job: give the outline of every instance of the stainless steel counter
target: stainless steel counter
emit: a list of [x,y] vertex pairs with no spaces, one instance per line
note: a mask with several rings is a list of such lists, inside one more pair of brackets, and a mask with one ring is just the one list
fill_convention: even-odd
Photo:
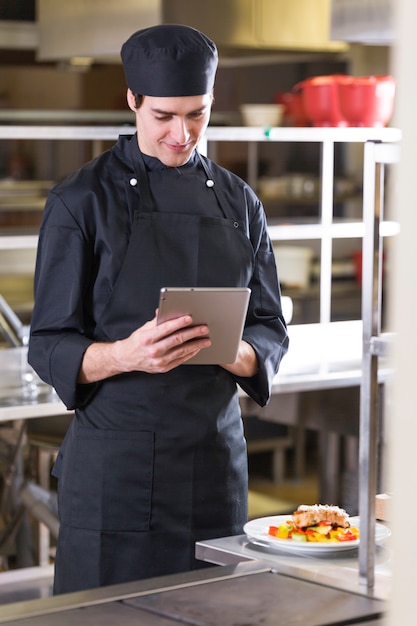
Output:
[[253,626],[287,626],[291,624],[302,624],[308,626],[359,624],[374,624],[380,626],[387,607],[386,602],[367,594],[353,593],[329,584],[299,576],[295,568],[279,562],[274,567],[263,561],[259,560],[222,567],[215,567],[192,572],[109,587],[23,603],[6,605],[1,610],[0,623],[25,626],[68,626],[82,623],[86,626],[107,625],[133,626],[139,624],[146,626],[173,626],[186,623],[192,626],[233,626],[245,624]]
[[376,580],[374,588],[370,591],[367,587],[361,584],[359,574],[358,550],[322,556],[303,556],[277,551],[273,552],[267,548],[250,543],[245,535],[240,535],[199,542],[196,545],[196,558],[217,565],[232,565],[240,562],[261,560],[272,567],[290,571],[294,575],[305,580],[310,580],[324,584],[335,585],[340,588],[353,593],[372,593],[373,596],[387,601],[390,596],[392,572],[392,554],[389,542],[382,547],[377,547],[375,572]]
[[[290,343],[289,351],[282,361],[278,375],[274,378],[273,393],[316,390],[355,386],[360,384],[362,376],[362,320],[357,320],[326,323],[312,324],[289,325],[288,330]],[[386,382],[392,372],[382,360],[379,375],[380,382]]]
[[43,383],[27,363],[27,347],[17,348],[0,349],[0,422],[45,417],[56,415],[68,414],[68,411],[50,386]]
[[36,398],[32,399],[28,399],[17,396],[7,396],[0,399],[0,423],[10,421],[67,415],[70,413],[52,390],[48,390],[38,394]]

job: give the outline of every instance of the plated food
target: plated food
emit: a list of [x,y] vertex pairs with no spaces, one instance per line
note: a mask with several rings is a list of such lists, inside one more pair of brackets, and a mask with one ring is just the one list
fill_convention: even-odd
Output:
[[327,543],[327,542],[338,543],[350,541],[358,541],[360,533],[358,526],[352,526],[349,520],[349,516],[345,510],[337,506],[323,505],[319,504],[317,505],[300,505],[297,510],[283,522],[278,525],[270,525],[268,532],[270,536],[290,541],[304,542]]
[[[244,529],[249,544],[259,547],[273,553],[288,553],[302,555],[330,557],[340,554],[341,556],[358,549],[360,541],[360,521],[358,516],[349,516],[345,510],[338,507],[318,504],[319,505],[301,505],[292,514],[268,516],[251,520],[245,524]],[[387,541],[391,534],[390,529],[385,524],[376,523],[375,530],[375,543],[380,546]]]

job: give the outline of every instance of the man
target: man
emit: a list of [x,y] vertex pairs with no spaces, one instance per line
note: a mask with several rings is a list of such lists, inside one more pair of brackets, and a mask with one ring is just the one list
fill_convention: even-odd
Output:
[[[56,186],[48,196],[40,234],[35,281],[35,304],[31,324],[29,361],[43,379],[54,386],[62,401],[76,412],[52,472],[58,479],[60,526],[56,557],[55,594],[177,572],[203,566],[194,560],[194,544],[199,540],[241,533],[247,517],[247,458],[237,393],[238,384],[262,406],[268,401],[272,382],[288,343],[273,252],[266,230],[265,214],[258,199],[244,181],[198,154],[196,147],[209,122],[217,62],[216,45],[201,32],[181,25],[164,25],[138,31],[123,45],[121,54],[128,87],[126,99],[136,118],[137,135],[121,137],[113,147]],[[206,325],[193,326],[190,315],[157,325],[155,313],[161,286],[251,287],[251,301],[236,363],[223,365],[187,365],[187,360],[209,345]]]

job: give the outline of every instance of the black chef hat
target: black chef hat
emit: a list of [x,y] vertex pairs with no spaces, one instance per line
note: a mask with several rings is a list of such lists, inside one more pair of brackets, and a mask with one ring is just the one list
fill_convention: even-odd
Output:
[[203,95],[209,92],[213,89],[218,60],[216,44],[200,31],[188,26],[173,24],[168,24],[150,27],[140,30],[133,34],[122,46],[121,55],[127,84],[133,93],[150,96],[165,97]]

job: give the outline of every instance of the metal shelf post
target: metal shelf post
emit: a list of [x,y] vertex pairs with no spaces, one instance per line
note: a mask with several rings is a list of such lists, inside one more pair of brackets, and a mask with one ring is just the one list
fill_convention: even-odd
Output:
[[364,170],[363,215],[365,230],[363,238],[362,287],[363,354],[362,359],[362,379],[360,393],[359,473],[359,501],[360,523],[359,569],[360,583],[370,588],[374,587],[375,569],[375,497],[377,493],[378,471],[378,452],[377,448],[381,399],[379,391],[378,374],[378,357],[384,353],[381,331],[382,276],[383,264],[383,248],[380,227],[383,220],[385,164],[398,162],[399,156],[399,146],[370,142],[366,142],[364,148]]

